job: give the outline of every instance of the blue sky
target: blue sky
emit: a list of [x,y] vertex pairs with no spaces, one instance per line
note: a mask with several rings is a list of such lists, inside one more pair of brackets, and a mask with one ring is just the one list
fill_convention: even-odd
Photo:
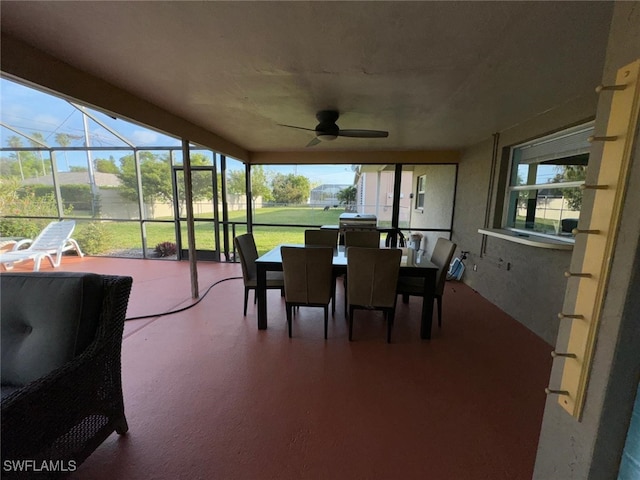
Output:
[[[65,100],[28,87],[4,78],[0,78],[0,119],[2,123],[28,135],[38,132],[42,134],[49,146],[59,146],[55,140],[56,134],[64,133],[72,137],[71,147],[84,147],[84,130],[81,112]],[[138,147],[157,146],[180,146],[180,139],[172,137],[151,129],[120,119],[116,119],[95,110],[90,110],[99,120]],[[281,173],[295,173],[306,176],[315,184],[352,184],[354,176],[350,165],[329,165],[273,166],[269,165],[265,169]],[[97,123],[89,120],[88,126],[90,146],[109,147],[123,147],[127,145]],[[81,152],[67,152],[65,159],[70,166],[86,166],[86,155]],[[93,158],[108,158],[112,156],[116,160],[130,153],[130,151],[93,151]],[[0,142],[4,148],[8,146],[8,138],[17,134],[6,127],[0,127]],[[228,170],[243,169],[241,162],[228,158]],[[68,170],[64,159],[59,166],[61,171]],[[24,139],[23,146],[29,146],[28,140]]]
[[[83,135],[82,117],[79,111],[65,100],[22,85],[3,78],[0,82],[0,103],[2,122],[18,129],[26,133],[39,132],[49,141],[51,145],[56,145],[55,138],[55,133],[66,133],[72,135]],[[133,144],[140,146],[162,145],[166,146],[181,145],[179,140],[141,126],[121,120],[116,120],[95,110],[91,110],[99,119],[122,135]],[[126,146],[122,142],[113,136],[94,122],[90,122],[89,129],[93,146]],[[5,147],[7,131],[2,128],[2,143]],[[71,146],[79,146],[84,144],[80,141]],[[7,134],[14,135],[13,131]]]

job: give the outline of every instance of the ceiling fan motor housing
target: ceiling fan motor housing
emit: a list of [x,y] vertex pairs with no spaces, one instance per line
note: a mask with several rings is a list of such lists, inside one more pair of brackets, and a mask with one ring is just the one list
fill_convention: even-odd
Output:
[[285,127],[314,132],[316,136],[309,143],[306,147],[311,147],[316,145],[321,141],[327,141],[334,140],[338,137],[365,138],[384,138],[388,137],[388,132],[384,131],[361,129],[349,129],[343,130],[338,127],[336,123],[339,117],[339,112],[335,110],[321,110],[316,113],[316,117],[319,122],[313,130],[309,128],[291,125],[281,124],[277,124]]
[[335,123],[339,117],[339,113],[336,111],[325,110],[317,112],[316,117],[319,123],[315,128],[316,137],[322,140],[333,140],[337,138],[339,134],[339,128]]

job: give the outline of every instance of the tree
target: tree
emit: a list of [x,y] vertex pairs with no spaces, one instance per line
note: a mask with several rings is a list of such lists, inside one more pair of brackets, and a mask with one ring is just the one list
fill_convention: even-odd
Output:
[[2,156],[0,159],[0,179],[4,178],[5,179],[11,178],[11,177],[15,176],[13,172],[13,167],[16,160],[10,156]]
[[[143,150],[139,155],[143,199],[145,203],[152,204],[156,202],[173,202],[173,191],[171,179],[171,166],[168,154],[158,155]],[[136,202],[138,197],[134,155],[128,155],[120,159],[121,166],[117,175],[122,183],[120,190],[123,197]],[[203,175],[193,175],[193,199],[212,199],[210,179]],[[191,156],[191,166],[203,166],[211,164],[205,155],[196,153]],[[184,198],[184,185],[180,181],[178,187],[180,194],[180,198]]]
[[[265,202],[272,199],[272,193],[269,184],[270,171],[265,171],[262,165],[251,166],[252,196],[252,201],[261,196]],[[244,170],[232,170],[228,172],[227,181],[227,191],[232,194],[241,195],[246,195],[246,178]]]
[[265,170],[262,165],[251,166],[252,199],[254,200],[259,197],[262,197],[264,201],[270,201],[272,198],[272,192],[269,183],[270,172]]
[[286,175],[278,173],[274,177],[272,184],[272,190],[275,201],[279,203],[292,204],[297,204],[306,203],[310,193],[310,182],[308,178],[302,175],[288,174]]
[[[7,141],[9,146],[13,148],[20,148],[23,146],[21,138],[14,135],[9,137]],[[19,167],[20,174],[22,181],[25,178],[20,155],[21,154],[20,150],[15,153]]]
[[2,170],[3,175],[19,177],[23,180],[26,178],[37,177],[41,175],[42,169],[41,163],[34,151],[22,151],[18,150],[24,146],[22,138],[14,135],[7,138],[7,144],[12,148],[17,149],[14,153],[9,154],[9,161],[7,166],[3,165]]
[[[153,203],[158,201],[171,202],[173,197],[171,182],[171,171],[168,157],[166,155],[161,157],[147,151],[139,153],[139,158],[143,199],[145,203]],[[133,201],[137,201],[138,197],[138,193],[134,155],[128,155],[120,158],[120,170],[118,176],[122,183],[120,190],[121,195],[126,198]]]
[[[41,147],[45,144],[45,140],[41,132],[32,132],[31,136],[34,140],[28,140],[32,147],[37,148]],[[41,162],[43,177],[47,174],[45,166],[45,162],[41,151],[37,151]]]
[[115,160],[112,156],[108,159],[96,159],[95,162],[97,172],[117,174],[119,170],[115,162]]
[[[213,196],[212,189],[212,185],[210,172],[194,171],[192,173],[192,195],[194,200],[212,200]],[[192,167],[205,166],[211,166],[211,159],[204,154],[200,153],[190,153],[190,162]],[[183,182],[179,182],[178,187],[180,194],[180,198],[184,198],[184,186]],[[218,183],[218,192],[220,188]]]
[[[68,134],[64,133],[59,133],[55,135],[55,141],[62,147],[68,147],[71,143],[71,138]],[[69,170],[69,165],[66,151],[63,151],[67,170]]]
[[245,172],[244,170],[230,170],[227,175],[227,191],[229,194],[240,195],[245,195],[246,191]]
[[[559,173],[556,174],[551,183],[582,181],[586,179],[586,166],[580,165],[564,165],[559,167]],[[582,190],[578,188],[565,188],[560,190],[567,203],[569,210],[579,211],[581,209],[582,199]]]
[[340,190],[336,195],[336,197],[341,204],[347,205],[351,205],[356,202],[357,192],[357,186],[353,185]]

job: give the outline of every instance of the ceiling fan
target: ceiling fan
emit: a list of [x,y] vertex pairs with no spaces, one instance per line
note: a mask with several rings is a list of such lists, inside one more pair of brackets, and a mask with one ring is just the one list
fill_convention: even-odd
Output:
[[328,141],[333,140],[340,136],[344,137],[363,138],[385,138],[389,136],[387,131],[355,129],[340,129],[336,123],[339,117],[339,112],[332,110],[323,110],[316,113],[316,118],[319,122],[314,129],[307,128],[289,125],[277,124],[286,127],[315,132],[316,137],[309,142],[306,146],[311,147],[320,143],[320,141]]

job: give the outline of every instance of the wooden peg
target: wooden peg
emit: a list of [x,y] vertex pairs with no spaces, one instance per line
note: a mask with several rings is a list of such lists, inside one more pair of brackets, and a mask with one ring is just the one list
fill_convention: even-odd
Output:
[[586,140],[591,143],[597,141],[614,141],[618,139],[618,136],[591,136]]
[[568,278],[573,277],[591,278],[592,276],[592,274],[588,273],[579,273],[566,271],[565,273],[564,271],[564,276]]
[[601,230],[595,229],[582,229],[574,228],[571,233],[574,235],[581,234],[599,234]]
[[553,352],[552,350],[551,355],[553,358],[559,357],[570,358],[577,358],[577,355],[572,353],[562,353],[554,351]]
[[601,85],[603,84],[599,85],[595,88],[596,93],[600,93],[603,91],[620,91],[626,89],[627,85],[626,84],[620,85]]
[[568,396],[570,395],[569,391],[565,390],[559,390],[551,389],[547,387],[546,389],[545,387],[545,392],[547,395],[552,394],[554,394]]
[[570,314],[558,313],[558,318],[561,319],[584,319],[584,316],[580,314]]

